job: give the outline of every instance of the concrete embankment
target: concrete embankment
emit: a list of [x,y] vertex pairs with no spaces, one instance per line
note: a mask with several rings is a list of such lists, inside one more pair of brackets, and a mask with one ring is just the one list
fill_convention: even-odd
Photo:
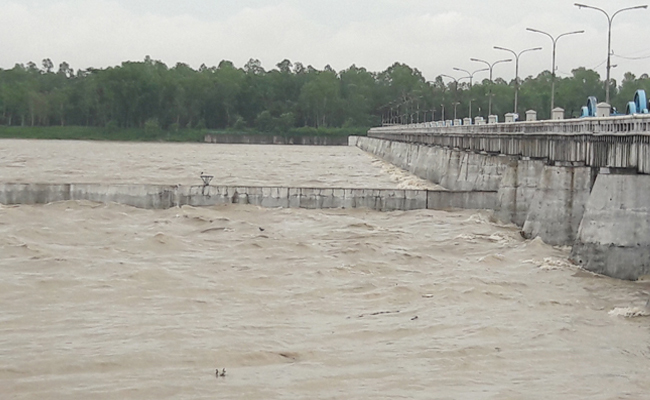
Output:
[[466,191],[481,190],[494,191],[498,190],[503,175],[514,158],[510,157],[493,156],[470,153],[462,151],[440,147],[415,144],[364,137],[358,137],[349,141],[363,150],[373,154],[384,160],[410,172],[419,177],[441,185],[450,190],[457,190]]
[[448,188],[461,188],[465,190],[498,190],[494,216],[501,221],[514,223],[522,228],[522,235],[527,238],[540,238],[551,245],[573,245],[571,260],[588,270],[622,279],[634,279],[650,273],[650,175],[638,174],[637,169],[596,168],[569,162],[554,162],[514,156],[498,156],[422,144],[410,143],[374,138],[354,138],[351,143],[385,160],[408,170],[418,176]]
[[217,134],[211,135],[209,134],[204,136],[204,141],[208,143],[233,144],[266,144],[289,145],[307,145],[330,146],[348,146],[348,136],[308,136],[296,135],[292,136],[282,135],[258,135],[236,134]]
[[590,167],[561,167],[549,166],[546,161],[523,159],[513,156],[493,155],[485,153],[475,153],[454,149],[366,137],[359,137],[350,142],[360,148],[413,173],[419,177],[431,181],[449,189],[466,191],[483,190],[498,192],[494,215],[501,221],[514,223],[522,228],[522,234],[527,237],[539,237],[549,244],[558,245],[571,245],[577,236],[579,224],[593,183]]
[[387,189],[311,188],[220,186],[188,186],[132,185],[73,184],[4,183],[0,185],[0,203],[5,205],[20,204],[43,204],[60,201],[75,200],[86,200],[105,203],[113,202],[142,208],[163,209],[184,205],[197,206],[209,206],[225,204],[249,204],[265,207],[306,208],[365,208],[382,211],[428,209],[495,209],[497,195],[496,191],[475,191],[471,192]]

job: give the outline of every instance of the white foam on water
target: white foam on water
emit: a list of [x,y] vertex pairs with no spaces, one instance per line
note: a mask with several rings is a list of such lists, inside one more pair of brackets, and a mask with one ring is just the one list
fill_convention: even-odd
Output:
[[645,317],[650,316],[650,310],[644,307],[616,307],[607,313],[611,316],[630,318]]
[[479,224],[486,224],[493,225],[490,216],[487,212],[478,212],[480,213],[475,213],[465,220],[464,222]]
[[527,259],[523,261],[523,263],[536,265],[540,269],[550,271],[561,270],[571,268],[577,268],[571,263],[565,259],[561,259],[553,257],[546,257],[542,260],[534,259]]

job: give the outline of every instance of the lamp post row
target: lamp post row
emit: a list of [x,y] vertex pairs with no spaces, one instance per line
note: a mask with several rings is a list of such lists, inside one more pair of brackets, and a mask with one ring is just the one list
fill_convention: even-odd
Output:
[[[600,8],[575,2],[574,6],[581,8],[593,9],[603,13],[608,18],[608,42],[607,67],[605,88],[606,94],[606,103],[610,104],[611,61],[611,31],[613,18],[621,12],[638,9],[647,9],[649,5],[641,5],[619,9],[610,16],[607,12]],[[551,98],[551,111],[555,108],[556,53],[556,49],[557,43],[560,38],[565,36],[584,33],[584,30],[575,31],[563,33],[555,37],[547,32],[531,28],[527,28],[528,31],[545,35],[551,39],[553,45],[552,50],[552,69]],[[494,45],[494,49],[503,50],[512,53],[516,60],[514,113],[517,113],[518,105],[519,77],[519,57],[525,52],[541,50],[541,47],[525,49],[518,53],[511,49]],[[480,62],[486,64],[488,68],[478,70],[473,73],[459,68],[452,68],[455,70],[466,72],[470,81],[470,89],[474,73],[487,70],[490,70],[490,84],[492,84],[492,76],[493,68],[496,64],[504,62],[511,62],[513,59],[499,60],[493,63],[481,59],[471,58],[470,61]],[[488,113],[492,114],[492,89],[490,86],[489,101],[489,108]],[[458,81],[454,78],[448,75],[440,75],[453,79],[456,83],[456,91],[457,89]],[[470,119],[471,117],[471,99],[470,101]]]

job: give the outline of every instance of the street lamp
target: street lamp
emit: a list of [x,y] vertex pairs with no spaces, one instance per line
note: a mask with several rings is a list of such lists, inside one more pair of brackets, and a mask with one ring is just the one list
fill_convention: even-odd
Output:
[[493,71],[493,67],[497,64],[506,62],[510,62],[513,60],[511,59],[505,59],[496,61],[492,63],[490,63],[487,61],[481,59],[471,58],[470,61],[479,62],[483,63],[487,65],[490,73],[490,78],[489,76],[490,83],[488,113],[490,116],[492,113],[492,91]]
[[508,48],[501,47],[497,46],[494,46],[494,49],[507,51],[513,54],[515,58],[516,62],[515,85],[514,108],[514,113],[517,114],[518,112],[518,102],[519,80],[519,57],[525,52],[541,50],[543,47],[538,47],[526,49],[523,50],[518,53]]
[[469,78],[469,83],[470,89],[471,89],[473,82],[473,75],[479,72],[487,71],[490,69],[486,68],[480,69],[470,73],[469,71],[460,68],[454,67],[453,70],[464,72],[468,74],[468,76],[460,79]]
[[607,12],[600,8],[588,5],[578,3],[573,4],[579,8],[588,8],[596,10],[601,12],[607,16],[608,22],[608,46],[607,67],[606,90],[606,103],[610,104],[610,83],[611,61],[611,33],[612,21],[615,16],[620,13],[624,11],[632,10],[637,9],[647,9],[648,5],[643,5],[631,7],[624,8],[620,9],[614,13],[611,17]]
[[480,69],[470,73],[469,71],[459,68],[454,67],[453,69],[457,71],[459,71],[467,73],[468,75],[467,77],[459,78],[462,79],[469,78],[470,97],[469,104],[469,117],[471,120],[472,116],[472,105],[471,90],[473,82],[473,75],[479,72],[488,71],[488,68],[486,68]]
[[555,95],[556,61],[556,48],[557,42],[560,38],[564,36],[576,34],[580,34],[584,33],[584,30],[569,32],[561,34],[555,38],[550,34],[546,32],[539,30],[531,28],[526,29],[531,32],[538,33],[548,36],[552,41],[553,45],[552,66],[552,73],[551,96],[551,113],[555,106],[554,99]]
[[[435,86],[436,82],[434,81],[426,81],[427,86],[431,86],[432,92],[432,100],[435,101]],[[435,121],[435,114],[436,110],[434,106],[432,106],[431,111],[432,115],[431,119],[431,123]],[[425,111],[425,116],[427,112],[428,111]],[[426,116],[425,118],[425,123],[426,121]]]
[[453,103],[454,107],[454,124],[456,123],[455,120],[457,119],[456,114],[457,116],[457,106],[461,103],[457,101]]
[[446,77],[452,79],[455,83],[455,94],[454,99],[456,100],[454,104],[454,120],[458,119],[457,118],[456,106],[461,103],[459,103],[457,102],[458,82],[459,81],[455,78],[449,75],[442,74],[439,76],[444,77]]

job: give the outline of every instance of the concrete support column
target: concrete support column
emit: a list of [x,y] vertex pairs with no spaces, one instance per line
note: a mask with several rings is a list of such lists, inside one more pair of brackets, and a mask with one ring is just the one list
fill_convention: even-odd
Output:
[[566,245],[575,241],[588,199],[589,199],[594,175],[591,167],[553,166],[543,166],[542,173],[533,196],[522,231],[523,236],[529,239],[539,237],[546,243],[553,245]]
[[598,175],[585,210],[571,255],[571,261],[591,271],[622,279],[635,280],[644,275],[650,274],[650,175],[629,175],[608,173],[605,169]]
[[610,104],[602,102],[604,103],[601,103],[597,104],[597,109],[596,116],[600,118],[603,118],[610,117],[611,112],[611,108]]
[[529,110],[527,111],[526,112],[526,121],[536,121],[537,119],[537,112],[534,110]]
[[563,120],[565,111],[563,108],[557,107],[552,110],[551,120]]
[[510,163],[503,176],[498,191],[497,209],[495,215],[498,220],[508,223],[514,223],[519,226],[522,226],[526,220],[531,203],[538,186],[539,178],[545,165],[543,161],[539,160],[518,160],[512,157]]

